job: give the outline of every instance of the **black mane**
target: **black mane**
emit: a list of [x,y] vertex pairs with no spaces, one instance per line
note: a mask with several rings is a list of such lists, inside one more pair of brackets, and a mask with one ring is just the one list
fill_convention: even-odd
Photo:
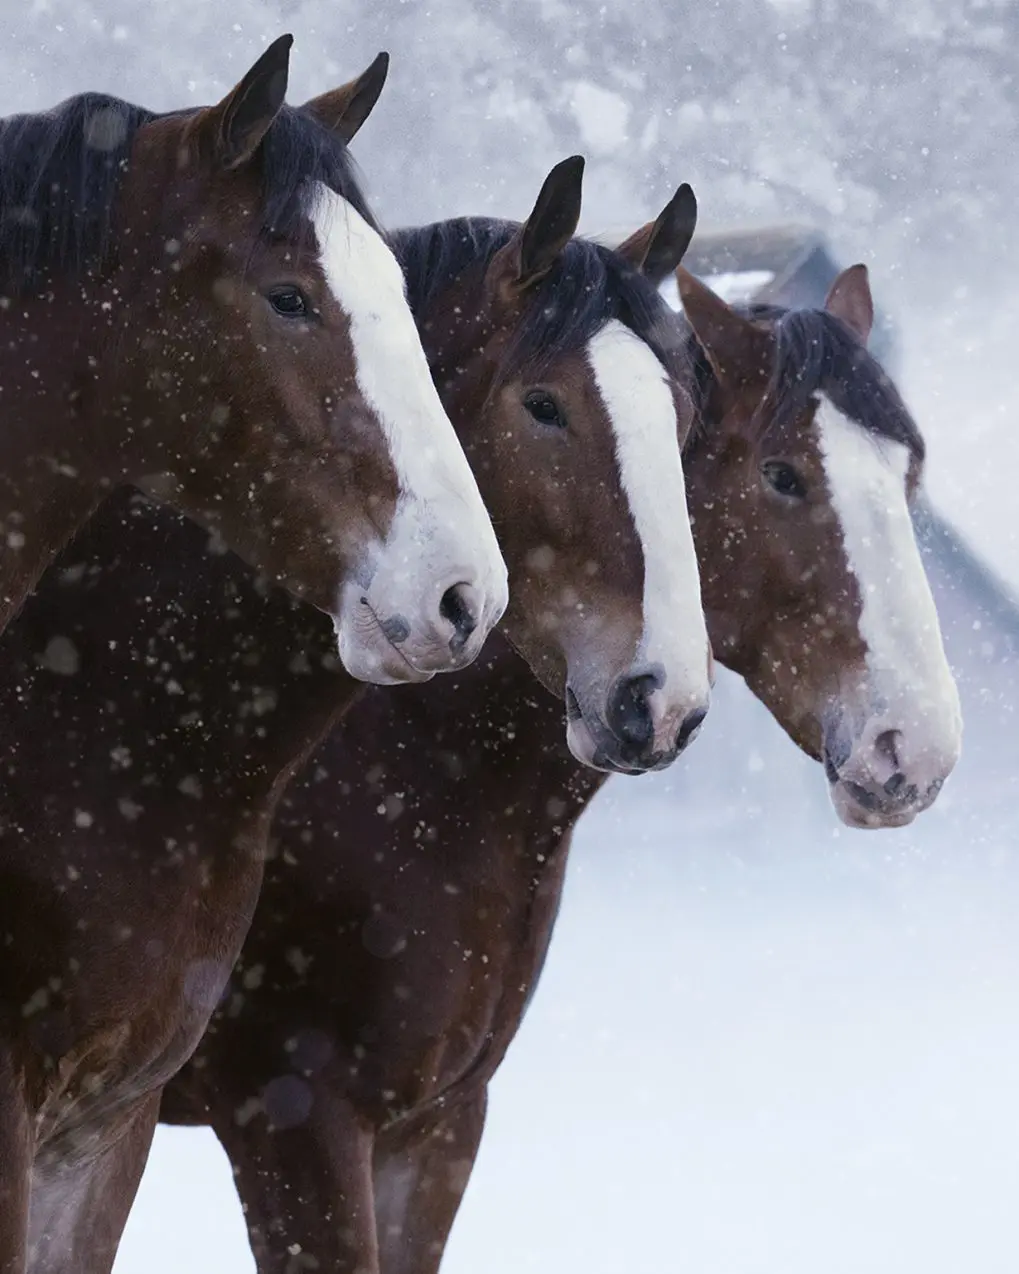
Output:
[[[138,129],[161,116],[100,92],[71,97],[48,112],[0,118],[0,290],[15,295],[33,292],[54,274],[75,277],[101,268],[112,245],[115,197]],[[347,199],[370,224],[376,225],[361,192],[354,165],[345,145],[314,119],[295,108],[283,107],[268,133],[260,154],[263,189],[263,223],[266,230],[287,234],[302,213],[307,182],[321,181]],[[167,113],[184,118],[194,110]]]
[[[609,319],[618,319],[649,345],[664,366],[675,374],[687,368],[684,346],[670,310],[654,286],[613,250],[583,239],[571,238],[551,272],[534,287],[531,303],[516,331],[502,370],[508,376],[526,366],[538,370],[559,355],[581,348]],[[410,308],[420,326],[436,297],[470,268],[482,272],[518,229],[517,223],[487,218],[466,217],[393,232],[390,240],[405,274]]]
[[[841,321],[823,310],[805,309],[790,310],[766,304],[733,307],[745,318],[767,322],[776,339],[776,355],[767,392],[766,430],[780,427],[801,415],[815,395],[823,393],[840,412],[873,434],[904,445],[920,463],[925,458],[925,442],[894,384],[883,368]],[[687,346],[694,368],[699,424],[694,433],[697,438],[704,437],[704,415],[715,376],[692,331],[688,329]]]
[[0,120],[0,286],[17,294],[31,290],[37,275],[55,272],[76,274],[91,268],[106,255],[110,242],[112,206],[136,129],[154,117],[152,113],[101,93],[87,93],[69,99],[47,112],[13,116]]

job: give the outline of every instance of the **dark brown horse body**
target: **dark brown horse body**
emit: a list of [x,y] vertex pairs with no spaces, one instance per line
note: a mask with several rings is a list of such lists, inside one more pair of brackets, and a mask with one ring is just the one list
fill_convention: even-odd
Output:
[[[385,80],[385,57],[354,82],[297,110],[283,105],[291,38],[282,36],[217,107],[162,116],[97,93],[72,98],[49,113],[0,120],[0,377],[4,423],[0,433],[0,630],[8,622],[49,561],[111,490],[125,482],[144,485],[217,532],[251,563],[335,617],[344,664],[364,680],[405,680],[468,663],[505,604],[505,571],[474,481],[429,378],[395,260],[378,232],[356,182],[346,144],[370,110]],[[408,532],[425,530],[432,548],[412,583],[393,584],[392,558],[404,559]],[[398,656],[385,636],[362,623],[364,592],[383,625],[395,617],[408,632]],[[455,632],[439,608],[447,584],[473,630],[450,654]],[[406,393],[388,403],[375,386],[395,380]],[[431,511],[438,495],[446,497],[442,526]]]
[[[0,1272],[23,1274],[28,1249],[33,1271],[97,1274],[109,1270],[146,1155],[162,1087],[192,1052],[225,986],[255,906],[274,806],[290,774],[350,699],[357,685],[339,669],[329,619],[261,581],[193,524],[136,496],[117,496],[66,551],[0,642],[0,935],[0,1162]],[[610,321],[620,323],[611,368],[616,377],[634,366],[670,406],[658,440],[677,477],[669,501],[684,501],[677,442],[692,421],[681,352],[654,343],[666,315],[652,283],[635,266],[659,272],[675,264],[693,233],[692,197],[684,188],[655,228],[621,256],[571,238],[580,209],[581,164],[568,160],[551,173],[528,223],[495,227],[468,280],[454,268],[431,308],[444,339],[461,339],[477,361],[459,381],[458,415],[515,573],[524,577],[537,550],[542,579],[506,615],[517,638],[558,682],[560,731],[567,684],[578,687],[603,762],[620,768],[653,769],[687,742],[686,715],[703,712],[708,683],[707,649],[692,544],[666,588],[684,628],[671,648],[657,630],[661,680],[632,694],[647,627],[642,580],[658,546],[638,541],[631,493],[615,462],[625,426],[645,427],[641,406],[619,421],[601,399],[590,349]],[[589,600],[595,619],[590,642],[566,619],[559,628],[547,618],[566,595]],[[603,534],[626,571],[600,566]],[[493,462],[509,446],[529,458],[528,466]],[[545,419],[552,396],[577,436],[563,437],[566,421]],[[589,510],[573,511],[586,490]]]
[[208,533],[127,493],[113,498],[63,556],[0,643],[4,783],[0,806],[0,931],[4,939],[0,1012],[4,1175],[0,1270],[21,1271],[17,1214],[31,1178],[32,1270],[109,1269],[154,1126],[160,1085],[188,1057],[216,1003],[247,929],[258,885],[274,795],[305,751],[362,688],[339,668],[329,619],[252,580],[233,555],[207,553]]
[[[276,42],[219,107],[159,118],[111,98],[76,97],[48,115],[13,118],[0,124],[0,271],[5,289],[0,360],[5,412],[0,444],[0,623],[7,621],[45,564],[111,487],[142,479],[207,525],[203,531],[168,513],[134,535],[122,501],[97,521],[93,539],[112,568],[102,598],[92,571],[72,558],[2,647],[3,769],[0,828],[0,1272],[70,1269],[108,1270],[156,1119],[159,1086],[193,1048],[239,947],[253,904],[273,801],[290,768],[360,688],[331,658],[365,681],[418,681],[470,662],[506,605],[506,569],[473,476],[431,381],[395,258],[370,219],[344,144],[371,108],[384,78],[384,59],[357,81],[296,111],[283,106],[290,39]],[[318,607],[261,596],[223,540]],[[266,651],[251,636],[260,624],[272,642],[274,608],[302,616]],[[302,696],[327,659],[329,691]],[[292,715],[273,711],[282,692]]]
[[[367,697],[313,757],[283,799],[255,920],[225,1002],[190,1065],[169,1085],[160,1115],[166,1123],[211,1123],[233,1164],[259,1271],[265,1274],[308,1268],[421,1272],[437,1268],[481,1138],[489,1082],[512,1041],[543,964],[559,904],[571,828],[607,777],[577,763],[565,745],[561,704],[536,681],[521,658],[496,634],[472,669],[458,675],[456,695],[410,691]],[[319,1264],[294,1264],[295,1247]]]
[[[498,636],[475,665],[448,684],[366,697],[309,761],[282,801],[259,908],[228,997],[194,1059],[167,1090],[161,1117],[169,1122],[212,1124],[232,1162],[261,1274],[318,1269],[420,1274],[437,1268],[480,1141],[490,1079],[511,1043],[540,973],[556,917],[572,827],[605,779],[577,765],[563,743],[560,707]],[[840,396],[850,381],[871,412],[857,423],[882,445],[907,447],[918,470],[923,447],[900,402],[844,323],[815,313],[806,346],[789,345],[790,320],[776,314],[756,326],[741,320],[692,280],[684,281],[687,310],[717,370],[701,367],[705,419],[684,460],[710,630],[722,659],[744,675],[787,730],[819,756],[825,715],[836,707],[830,687],[864,658],[857,585],[841,554],[842,530],[830,502],[814,420],[818,396]],[[870,296],[858,271],[840,279],[829,305],[848,324]],[[884,795],[892,821],[904,807],[892,787]],[[816,346],[828,352],[813,367],[803,351]],[[791,401],[783,383],[804,390]]]

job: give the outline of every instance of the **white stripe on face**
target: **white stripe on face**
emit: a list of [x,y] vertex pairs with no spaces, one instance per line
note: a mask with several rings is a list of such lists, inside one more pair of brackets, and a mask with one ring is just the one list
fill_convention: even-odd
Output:
[[860,634],[867,646],[868,689],[873,703],[866,708],[887,718],[884,728],[904,731],[902,765],[907,769],[910,755],[941,752],[954,764],[961,735],[961,715],[958,692],[944,652],[937,613],[916,542],[908,508],[906,482],[910,457],[905,445],[876,436],[841,413],[822,395],[815,419],[831,504],[840,522],[847,565],[857,581],[861,599]]
[[403,274],[390,248],[345,199],[319,183],[311,214],[319,246],[320,263],[331,291],[349,319],[358,387],[384,432],[400,487],[400,497],[385,549],[389,567],[385,589],[395,595],[385,609],[409,614],[415,588],[423,594],[433,577],[441,577],[447,585],[461,579],[474,584],[489,601],[482,621],[487,630],[506,606],[506,568],[472,472],[434,386],[407,300]]
[[394,255],[382,238],[344,198],[320,184],[312,217],[320,247],[320,262],[332,293],[349,318],[352,343],[356,357],[358,387],[378,417],[387,439],[402,489],[422,499],[454,491],[463,498],[470,493],[481,507],[474,479],[435,389],[406,297],[404,276]]
[[669,734],[666,746],[674,745],[675,731],[692,709],[706,707],[709,699],[708,638],[702,609],[698,565],[689,521],[679,444],[675,400],[666,373],[649,346],[618,320],[611,320],[589,341],[588,354],[596,384],[613,425],[621,481],[642,548],[644,561],[643,633],[636,664],[661,668],[667,677],[664,687],[652,697],[652,711],[656,726],[656,746],[662,746],[659,722]]

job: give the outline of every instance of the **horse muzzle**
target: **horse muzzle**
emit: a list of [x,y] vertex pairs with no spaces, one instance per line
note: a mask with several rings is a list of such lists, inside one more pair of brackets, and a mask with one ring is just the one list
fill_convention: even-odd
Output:
[[635,775],[664,769],[671,765],[696,736],[707,714],[708,702],[707,693],[682,706],[670,705],[663,711],[660,680],[655,673],[641,672],[619,678],[607,696],[603,713],[592,713],[571,686],[567,686],[567,742],[574,757],[581,763],[606,772]]
[[879,829],[905,826],[934,803],[956,763],[959,753],[958,732],[947,732],[943,738],[921,737],[919,730],[898,728],[885,720],[870,720],[859,737],[847,745],[836,730],[825,733],[822,758],[834,808],[844,824],[855,829]]

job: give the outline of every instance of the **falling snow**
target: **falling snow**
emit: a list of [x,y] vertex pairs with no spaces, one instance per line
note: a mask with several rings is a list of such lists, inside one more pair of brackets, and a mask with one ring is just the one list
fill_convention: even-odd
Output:
[[[677,1270],[744,1274],[1011,1273],[1019,1264],[1013,1213],[1019,1182],[1019,863],[1015,832],[1019,617],[1011,598],[961,560],[933,581],[966,713],[965,756],[935,807],[911,828],[868,836],[835,824],[818,767],[795,750],[748,692],[722,671],[704,734],[674,773],[610,783],[580,827],[547,974],[494,1088],[483,1148],[442,1272]],[[843,7],[810,0],[731,0],[695,5],[452,0],[399,7],[398,18],[351,0],[234,0],[229,11],[194,0],[145,7],[126,0],[39,0],[7,14],[0,93],[4,113],[45,108],[84,88],[113,91],[161,110],[213,100],[278,30],[294,30],[293,100],[298,101],[358,71],[381,46],[394,54],[390,85],[355,149],[384,222],[392,226],[470,211],[520,217],[550,164],[577,150],[589,158],[582,227],[637,227],[686,179],[696,187],[704,226],[800,222],[823,229],[841,261],[867,260],[879,305],[895,326],[896,372],[929,442],[928,489],[935,503],[1019,597],[1015,335],[1019,322],[1016,238],[1019,10],[998,0],[865,0]],[[209,1132],[161,1128],[115,1274],[161,1274],[205,1266],[230,1274],[254,1269],[229,1168]],[[312,1105],[307,1076],[286,1073],[236,1106],[236,1123],[298,1127]],[[143,756],[111,738],[109,751],[81,758],[122,780],[118,825],[148,819]],[[81,786],[54,831],[68,848],[61,890],[81,882],[73,848],[97,823],[95,794]],[[32,667],[55,680],[80,676],[91,647],[62,634],[31,650]],[[188,969],[181,996],[199,1014],[222,998],[230,970],[211,960]],[[415,816],[381,769],[368,775],[381,827]],[[712,284],[735,302],[767,282],[768,269],[716,273]],[[13,1011],[45,1026],[59,997],[44,978]],[[407,936],[379,921],[361,937],[380,960],[402,953]],[[117,144],[118,117],[100,110],[91,120],[90,144],[105,151]],[[252,692],[242,712],[268,729],[279,707],[273,692]],[[319,1064],[321,1041],[299,1037],[288,1052],[296,1067]],[[463,764],[451,739],[436,756],[436,774],[457,780]],[[19,524],[4,529],[3,554],[23,558],[31,546]],[[192,843],[156,832],[155,846],[175,861],[192,855]],[[234,996],[259,989],[267,971],[254,964],[230,984]],[[313,960],[296,935],[285,965],[299,980]],[[191,811],[206,793],[198,774],[175,783]],[[153,684],[182,704],[185,682],[153,669]],[[529,566],[551,572],[553,550],[536,545]],[[442,832],[421,822],[414,830],[428,853]],[[315,1269],[315,1256],[292,1247],[293,1269]],[[295,653],[289,671],[311,677],[308,655]],[[218,404],[209,424],[227,429],[231,410]],[[166,954],[155,939],[140,948],[155,962]],[[174,720],[198,731],[198,708]]]

